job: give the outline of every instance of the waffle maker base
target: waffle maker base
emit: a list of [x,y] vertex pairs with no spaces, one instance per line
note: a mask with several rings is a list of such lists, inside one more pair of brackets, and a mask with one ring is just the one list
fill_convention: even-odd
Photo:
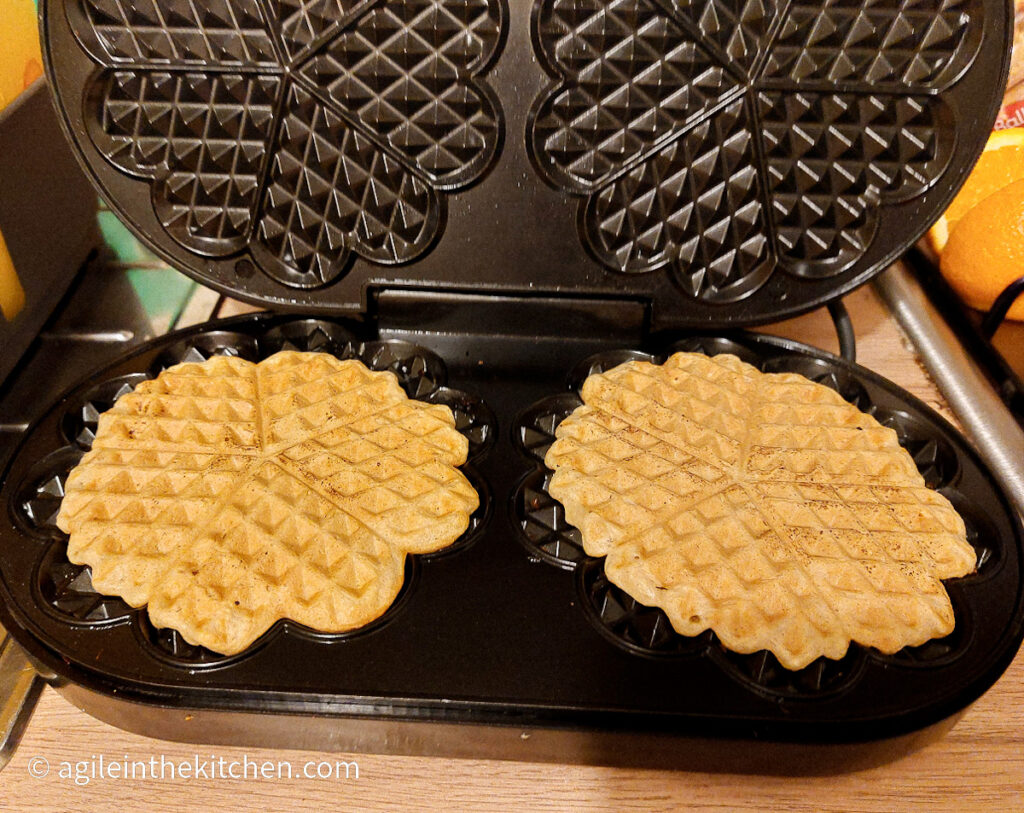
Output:
[[[45,65],[63,126],[101,194],[147,245],[188,274],[235,297],[307,315],[247,317],[165,337],[91,377],[34,425],[2,481],[0,617],[69,698],[96,716],[143,733],[192,741],[783,772],[824,772],[885,761],[940,734],[1008,666],[1022,638],[1020,527],[1002,492],[962,438],[921,402],[867,371],[792,342],[737,333],[718,337],[664,331],[744,327],[809,310],[852,290],[890,263],[944,209],[982,147],[1008,66],[1009,7],[999,0],[683,4],[643,0],[415,0],[381,3],[235,1],[198,5],[178,0],[42,2]],[[737,354],[765,370],[793,370],[825,383],[896,430],[926,476],[963,514],[981,563],[976,574],[948,585],[958,622],[953,635],[888,657],[853,646],[847,656],[788,673],[768,654],[730,655],[709,633],[690,640],[674,634],[661,612],[640,606],[608,584],[547,492],[543,453],[587,371],[675,347]],[[67,471],[88,447],[97,414],[138,381],[177,361],[226,351],[258,359],[282,347],[329,351],[397,372],[411,396],[449,403],[472,444],[468,475],[483,497],[466,536],[445,553],[409,559],[405,589],[386,616],[358,633],[325,636],[282,621],[240,656],[220,658],[149,624],[144,612],[92,592],[88,572],[66,562],[64,540],[52,525]]]
[[[446,307],[440,295],[425,309],[396,292],[375,302],[375,321],[362,323],[261,314],[217,322],[163,337],[99,372],[68,394],[30,429],[4,476],[0,498],[8,510],[0,528],[0,619],[64,696],[94,716],[142,734],[186,741],[483,758],[505,758],[777,773],[828,773],[885,762],[941,736],[1009,665],[1024,635],[1021,528],[1005,497],[980,459],[951,426],[917,399],[869,371],[793,341],[746,333],[641,335],[635,303],[590,303],[538,298],[509,302],[528,334],[474,335],[465,329],[502,305],[493,302]],[[580,402],[574,390],[588,373],[636,357],[659,358],[676,349],[734,353],[766,371],[796,371],[834,388],[896,432],[930,485],[945,494],[963,516],[980,563],[975,575],[946,582],[958,620],[951,636],[888,656],[854,645],[841,661],[820,660],[795,673],[782,669],[769,653],[731,654],[709,633],[691,639],[674,634],[661,612],[638,605],[605,581],[601,561],[588,558],[547,490],[542,458],[557,423]],[[240,655],[226,657],[186,644],[175,632],[153,629],[144,612],[93,592],[85,569],[66,562],[66,539],[53,525],[66,473],[90,444],[96,414],[139,381],[180,360],[232,352],[255,360],[283,348],[325,351],[395,371],[411,396],[450,404],[471,443],[467,474],[482,496],[466,536],[442,554],[410,558],[404,592],[381,620],[353,634],[324,635],[283,620]],[[538,326],[552,326],[558,337],[538,335]]]

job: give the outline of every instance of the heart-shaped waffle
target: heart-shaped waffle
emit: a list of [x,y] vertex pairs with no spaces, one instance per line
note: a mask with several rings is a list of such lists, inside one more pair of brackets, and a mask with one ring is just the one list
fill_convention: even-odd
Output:
[[120,398],[100,419],[93,446],[69,476],[57,525],[69,535],[68,559],[91,567],[94,588],[146,608],[154,625],[178,630],[187,641],[227,655],[243,650],[280,618],[288,618],[325,633],[359,628],[384,613],[402,587],[405,554],[434,552],[453,543],[466,529],[479,497],[457,467],[466,461],[469,441],[457,431],[451,409],[408,399],[393,373],[370,371],[360,361],[283,351],[257,364],[229,356],[174,366]]
[[727,648],[744,654],[768,649],[789,669],[800,669],[819,657],[842,658],[852,641],[889,653],[951,633],[954,613],[941,580],[972,573],[977,557],[966,540],[964,523],[946,499],[926,486],[910,455],[898,445],[896,433],[842,399],[835,391],[795,374],[765,374],[734,356],[678,352],[661,365],[634,360],[587,379],[581,393],[584,403],[560,424],[544,463],[554,471],[548,492],[564,505],[567,520],[580,529],[586,553],[605,557],[607,578],[645,605],[662,608],[678,633],[691,637],[711,628]]

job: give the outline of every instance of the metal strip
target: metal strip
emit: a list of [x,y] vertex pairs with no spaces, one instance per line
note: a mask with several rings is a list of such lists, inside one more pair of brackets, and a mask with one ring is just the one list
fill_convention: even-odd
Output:
[[5,766],[13,754],[30,717],[43,685],[36,671],[19,645],[10,638],[0,625],[0,770]]
[[876,289],[915,347],[929,372],[964,428],[1019,512],[1024,514],[1024,432],[1002,402],[977,364],[969,357],[951,329],[938,313],[915,278],[902,264],[896,264],[874,281]]

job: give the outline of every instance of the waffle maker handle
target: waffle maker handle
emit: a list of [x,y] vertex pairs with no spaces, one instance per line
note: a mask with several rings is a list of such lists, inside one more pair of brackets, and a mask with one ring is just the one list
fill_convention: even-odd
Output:
[[928,371],[955,413],[963,428],[1006,491],[1017,511],[1024,515],[1024,432],[992,388],[984,374],[964,350],[953,332],[928,299],[918,281],[903,264],[895,264],[872,283],[921,357]]
[[42,688],[42,680],[20,646],[9,636],[4,628],[0,625],[0,770],[7,764],[14,752],[30,717]]

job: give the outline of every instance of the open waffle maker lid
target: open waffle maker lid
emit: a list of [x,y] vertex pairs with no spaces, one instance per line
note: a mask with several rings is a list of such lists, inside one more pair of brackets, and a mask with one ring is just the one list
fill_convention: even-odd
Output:
[[[837,298],[885,267],[941,213],[984,145],[1008,66],[1009,8],[997,0],[703,0],[281,0],[43,0],[41,9],[48,77],[68,134],[105,199],[140,237],[175,266],[229,294],[294,314],[256,314],[159,338],[86,381],[34,423],[0,483],[10,520],[0,525],[0,612],[19,642],[60,676],[75,701],[99,717],[158,736],[499,756],[587,759],[581,750],[540,752],[542,737],[502,736],[486,751],[481,734],[408,734],[368,723],[471,723],[545,731],[741,738],[750,748],[719,750],[730,766],[751,770],[751,747],[764,745],[758,770],[822,770],[828,763],[817,749],[784,766],[771,743],[853,745],[918,733],[954,715],[1002,674],[1024,635],[1020,523],[988,470],[960,435],[920,401],[865,369],[794,342],[740,333],[712,337],[707,331],[776,320]],[[949,585],[958,621],[953,636],[887,657],[854,645],[847,658],[788,673],[766,653],[734,656],[707,634],[691,640],[608,583],[549,494],[542,456],[559,421],[575,407],[581,376],[630,358],[660,359],[676,349],[733,353],[768,372],[796,371],[828,385],[896,431],[928,482],[955,502],[979,557],[978,573]],[[67,472],[90,446],[97,415],[123,392],[172,364],[225,352],[256,360],[283,348],[322,350],[396,372],[410,396],[448,403],[470,442],[470,478],[482,498],[469,530],[449,553],[409,559],[404,593],[378,624],[352,634],[326,635],[281,621],[246,652],[226,659],[151,625],[145,613],[94,592],[85,569],[70,563],[53,522]],[[463,303],[438,321],[465,331],[423,331],[430,303]],[[659,760],[618,740],[598,760]],[[389,328],[371,319],[383,293],[392,292]],[[203,731],[182,723],[181,708],[203,713]],[[287,733],[273,718],[314,713]],[[342,742],[342,717],[359,720],[356,738]],[[686,751],[686,764],[702,764],[703,747]]]
[[213,288],[254,303],[312,313],[365,313],[381,288],[632,298],[649,304],[652,327],[728,327],[775,321],[839,297],[886,267],[940,215],[981,151],[1004,84],[1010,31],[1008,6],[999,0],[701,0],[401,0],[210,0],[52,0],[41,3],[46,70],[64,126],[103,197],[140,238],[173,265]]

